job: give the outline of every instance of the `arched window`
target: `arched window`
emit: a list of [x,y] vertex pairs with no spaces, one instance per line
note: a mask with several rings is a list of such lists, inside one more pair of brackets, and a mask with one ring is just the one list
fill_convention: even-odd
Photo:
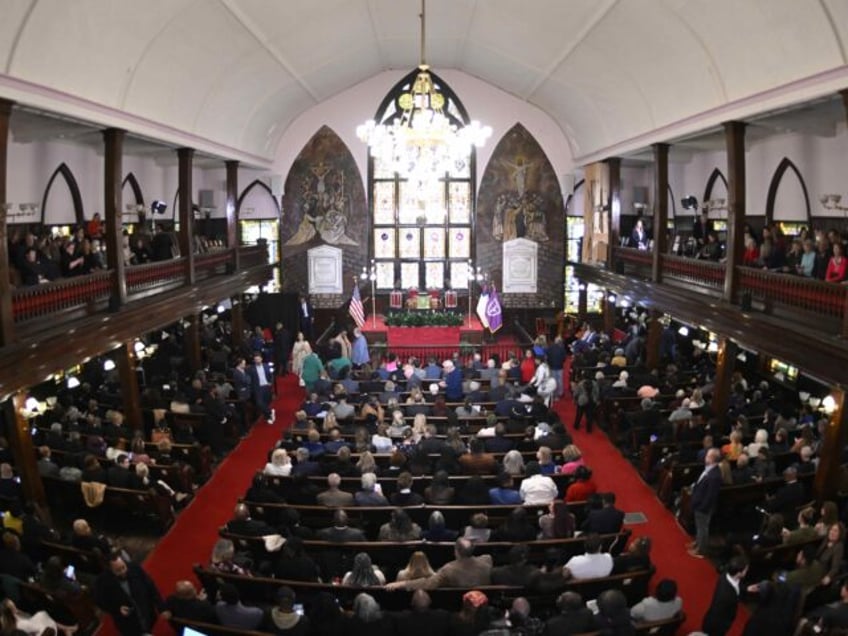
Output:
[[[369,183],[372,230],[370,241],[370,255],[376,264],[377,289],[440,289],[445,288],[468,289],[468,261],[474,257],[474,216],[475,154],[473,148],[466,157],[457,160],[454,167],[429,183],[420,184],[404,178],[371,154],[369,162]],[[415,69],[392,88],[379,107],[375,119],[378,123],[392,122],[400,113],[398,102],[402,95],[408,95],[419,70]],[[431,71],[433,83],[446,100],[444,114],[460,127],[469,123],[468,115],[452,90]]]

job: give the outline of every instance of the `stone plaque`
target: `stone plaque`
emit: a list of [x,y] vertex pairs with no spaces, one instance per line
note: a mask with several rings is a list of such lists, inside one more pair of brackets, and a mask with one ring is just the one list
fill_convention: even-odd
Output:
[[538,243],[524,238],[519,238],[503,243],[503,293],[537,293],[538,249]]
[[309,294],[343,294],[342,263],[342,249],[324,245],[308,250],[308,286]]

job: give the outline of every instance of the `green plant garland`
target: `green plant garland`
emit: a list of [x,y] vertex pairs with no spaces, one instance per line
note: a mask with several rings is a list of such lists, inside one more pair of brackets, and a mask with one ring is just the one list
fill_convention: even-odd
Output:
[[451,326],[461,326],[464,322],[463,315],[449,312],[418,311],[413,312],[397,312],[389,313],[385,319],[385,323],[390,326],[403,327]]

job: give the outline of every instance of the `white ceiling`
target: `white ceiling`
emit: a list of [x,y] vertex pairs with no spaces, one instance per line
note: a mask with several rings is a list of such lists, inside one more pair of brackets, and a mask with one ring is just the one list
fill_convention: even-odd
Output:
[[[408,70],[418,64],[419,0],[0,0],[0,93],[25,101],[46,94],[67,96],[81,112],[124,112],[160,127],[164,139],[179,131],[255,158],[258,163],[272,160],[281,134],[299,114],[326,99],[387,69]],[[845,70],[848,41],[848,0],[429,0],[427,10],[427,58],[436,71],[454,67],[541,107],[560,125],[577,160],[648,139],[679,123],[769,94],[772,109],[797,101],[797,93],[774,93],[779,86],[809,85],[818,78]]]

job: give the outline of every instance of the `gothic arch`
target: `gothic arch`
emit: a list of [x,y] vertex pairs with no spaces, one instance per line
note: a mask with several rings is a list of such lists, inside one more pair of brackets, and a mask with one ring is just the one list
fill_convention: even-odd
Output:
[[140,185],[135,176],[132,172],[129,172],[122,181],[122,190],[127,185],[129,185],[133,193],[136,205],[144,205],[144,199]]
[[579,189],[584,185],[585,179],[580,178],[575,184],[571,193],[565,193],[566,198],[566,202],[564,207],[566,216],[568,215],[569,207],[571,203],[574,199]]
[[242,191],[237,200],[236,209],[238,219],[240,215],[241,207],[243,201],[246,196],[253,188],[257,187],[265,191],[274,203],[276,209],[279,216],[281,211],[280,204],[269,186],[261,180],[257,179],[252,182]]
[[791,169],[797,177],[803,192],[806,211],[806,220],[808,227],[811,226],[811,210],[807,186],[803,177],[797,167],[788,157],[784,157],[778,165],[771,180],[768,191],[765,214],[766,214],[766,224],[770,224],[773,220],[774,208],[778,190],[782,179],[787,170]]
[[49,179],[42,198],[41,209],[41,224],[44,225],[46,209],[45,208],[50,190],[57,176],[61,176],[65,181],[69,189],[73,203],[75,220],[77,225],[83,225],[85,221],[84,209],[80,190],[77,181],[69,167],[63,162],[58,166]]
[[702,202],[709,201],[712,197],[712,190],[717,180],[720,179],[724,185],[727,191],[728,184],[726,178],[720,169],[716,167],[711,174],[707,181],[703,196]]

